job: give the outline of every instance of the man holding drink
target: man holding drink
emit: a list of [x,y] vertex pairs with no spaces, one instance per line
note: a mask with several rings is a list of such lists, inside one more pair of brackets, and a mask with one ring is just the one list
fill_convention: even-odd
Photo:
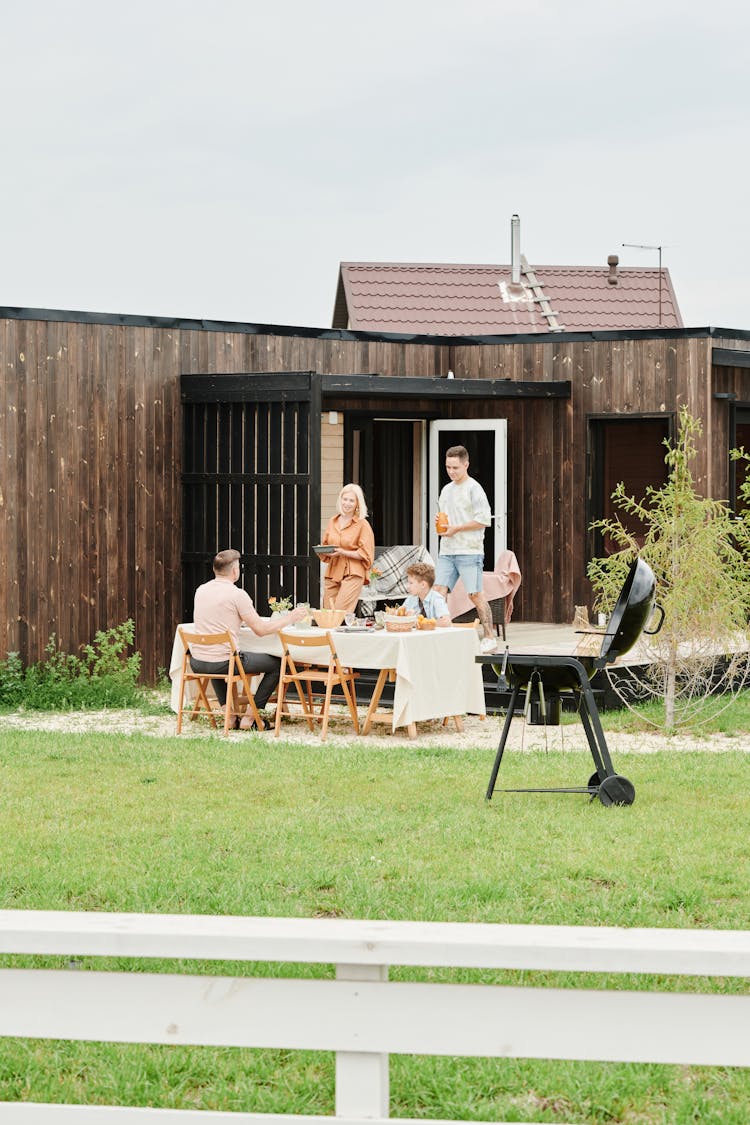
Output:
[[441,491],[438,502],[440,510],[436,518],[436,530],[441,537],[434,589],[446,596],[461,576],[468,596],[477,609],[484,635],[481,645],[482,652],[494,651],[496,647],[491,611],[483,592],[484,550],[484,532],[492,520],[489,502],[481,485],[469,475],[469,456],[465,446],[452,446],[446,451],[445,466],[450,481]]

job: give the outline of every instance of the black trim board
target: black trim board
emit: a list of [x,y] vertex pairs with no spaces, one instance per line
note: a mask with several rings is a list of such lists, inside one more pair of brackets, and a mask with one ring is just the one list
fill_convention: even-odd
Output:
[[182,374],[180,378],[180,395],[182,403],[214,402],[291,401],[312,401],[314,381],[318,378],[313,371],[298,372],[256,373],[224,375]]
[[329,397],[428,398],[441,400],[530,398],[567,399],[571,397],[571,381],[461,380],[457,379],[366,375],[321,375],[309,372],[252,373],[225,375],[182,374],[181,379],[181,402],[186,403],[204,402],[293,401],[310,401],[318,393],[322,398]]
[[391,399],[398,397],[426,397],[444,399],[487,398],[571,398],[571,382],[566,380],[550,382],[536,381],[446,379],[440,376],[433,378],[368,375],[343,376],[339,375],[322,375],[322,391],[324,395],[375,397],[384,397]]
[[423,343],[448,347],[480,344],[546,343],[646,339],[727,338],[750,341],[750,330],[744,330],[711,326],[688,328],[578,331],[516,334],[512,333],[468,336],[396,333],[379,333],[341,329],[186,318],[0,306],[0,319],[162,328],[170,328],[188,331],[204,331],[253,335],[292,336],[325,340]]
[[713,366],[750,368],[750,351],[721,348],[713,348],[711,354],[711,361]]

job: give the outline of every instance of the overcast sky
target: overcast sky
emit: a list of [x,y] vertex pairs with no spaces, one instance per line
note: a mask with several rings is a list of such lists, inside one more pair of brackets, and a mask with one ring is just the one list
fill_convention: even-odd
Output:
[[134,0],[116,5],[105,0],[30,1],[5,7],[3,17],[0,305],[323,326],[331,323],[339,260],[508,263],[512,212],[521,216],[521,248],[531,264],[603,265],[616,252],[623,265],[656,266],[658,251],[625,249],[621,243],[661,244],[686,325],[750,328],[750,222],[747,215],[750,4],[720,0],[695,8],[677,0],[508,2],[504,0],[244,0]]

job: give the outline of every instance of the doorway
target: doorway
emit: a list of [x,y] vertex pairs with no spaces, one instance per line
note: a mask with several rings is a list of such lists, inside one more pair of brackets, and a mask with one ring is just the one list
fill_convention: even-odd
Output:
[[344,478],[362,487],[369,510],[369,518],[377,545],[418,544],[423,542],[424,526],[424,420],[412,418],[375,417],[352,413],[346,418],[344,456]]
[[[746,460],[730,461],[730,481],[734,512],[738,515],[743,514],[748,507],[748,502],[742,494],[742,487],[748,476],[748,464]],[[750,453],[750,405],[743,403],[735,405],[734,412],[734,431],[731,443],[732,448],[742,448],[746,453]]]
[[[641,521],[634,515],[614,506],[612,494],[619,483],[623,483],[626,494],[640,501],[645,497],[648,485],[658,489],[666,482],[667,476],[665,440],[673,438],[673,416],[622,418],[593,418],[589,420],[589,451],[587,527],[596,520],[617,518],[636,539],[642,542],[645,530]],[[612,553],[617,547],[596,528],[588,534],[588,559]]]
[[429,468],[427,529],[429,550],[434,559],[438,557],[439,543],[434,524],[440,490],[449,480],[444,468],[446,450],[455,445],[462,445],[468,450],[470,475],[482,486],[488,498],[493,521],[484,538],[484,571],[493,571],[499,554],[507,546],[507,419],[451,419],[432,422],[430,426],[428,464]]

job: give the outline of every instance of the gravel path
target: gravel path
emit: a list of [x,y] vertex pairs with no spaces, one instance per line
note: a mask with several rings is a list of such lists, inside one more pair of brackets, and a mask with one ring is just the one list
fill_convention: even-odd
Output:
[[[130,710],[67,712],[15,712],[0,716],[0,730],[19,729],[55,730],[75,733],[100,732],[126,734],[136,733],[158,737],[175,736],[175,716],[170,712],[154,715],[146,715]],[[475,716],[464,717],[464,732],[457,732],[452,721],[445,728],[440,721],[417,723],[418,738],[411,742],[402,729],[393,735],[381,729],[360,740],[371,748],[405,745],[415,747],[442,747],[456,749],[479,748],[496,749],[502,725],[502,716],[494,715],[483,720]],[[607,743],[613,756],[620,751],[649,754],[664,750],[719,752],[750,750],[750,738],[733,738],[720,735],[665,737],[659,734],[625,734],[607,733]],[[520,717],[512,722],[507,748],[518,751],[545,750],[560,752],[589,752],[583,728],[578,724],[547,728],[525,724]],[[319,745],[318,735],[309,731],[302,720],[282,726],[282,739],[291,744]],[[333,716],[327,742],[332,745],[348,745],[357,740],[345,719]],[[223,734],[215,732],[203,720],[192,724],[186,721],[181,737],[221,738]],[[228,737],[233,741],[263,741],[272,746],[275,740],[272,732],[260,734],[233,730]]]

